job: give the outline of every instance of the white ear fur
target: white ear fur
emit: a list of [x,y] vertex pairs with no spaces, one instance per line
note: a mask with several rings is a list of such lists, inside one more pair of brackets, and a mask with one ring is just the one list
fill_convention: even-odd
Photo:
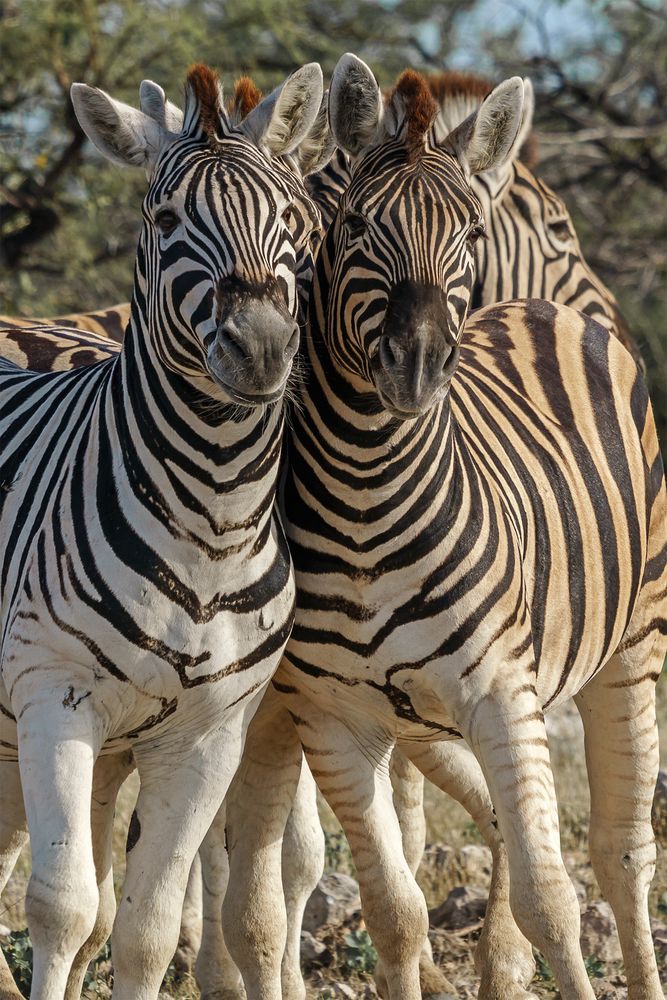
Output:
[[336,149],[336,143],[330,128],[328,117],[328,100],[329,92],[327,89],[323,95],[319,110],[311,129],[296,151],[296,156],[302,177],[320,170],[328,163]]
[[524,96],[523,108],[521,121],[515,142],[511,151],[513,160],[518,156],[532,130],[535,106],[535,99],[534,90],[531,79],[528,77],[523,78]]
[[245,118],[238,128],[271,157],[290,153],[304,140],[314,123],[319,111],[323,92],[323,76],[319,64],[310,62],[289,76],[284,83],[261,101]]
[[153,81],[146,79],[140,84],[140,106],[141,110],[169,132],[180,134],[183,126],[183,112],[175,105],[166,99],[165,91]]
[[513,77],[498,85],[485,99],[478,109],[448,135],[444,144],[452,150],[459,160],[468,175],[496,169],[507,162],[521,128],[524,97],[524,84],[520,77]]
[[156,122],[142,112],[112,98],[102,90],[79,83],[73,83],[71,89],[71,97],[77,118],[86,135],[102,154],[112,161],[124,165],[144,166],[148,172],[152,170],[162,149],[174,138]]
[[330,86],[329,101],[329,120],[335,141],[346,152],[352,156],[357,156],[378,139],[383,117],[383,104],[382,95],[376,79],[369,67],[352,53],[345,53],[338,62],[334,70]]

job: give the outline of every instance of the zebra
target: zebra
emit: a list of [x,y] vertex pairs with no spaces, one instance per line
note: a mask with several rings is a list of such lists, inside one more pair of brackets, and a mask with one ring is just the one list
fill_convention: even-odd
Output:
[[[472,186],[484,205],[484,191],[496,191],[496,201],[489,197],[485,210],[487,238],[475,244],[478,271],[486,278],[482,283],[476,281],[471,302],[482,304],[493,300],[498,286],[487,279],[494,269],[485,265],[485,260],[494,255],[503,262],[503,294],[507,297],[532,291],[543,292],[546,288],[551,297],[568,301],[567,289],[586,290],[587,300],[569,300],[607,325],[622,339],[624,327],[612,296],[591,273],[581,256],[571,224],[559,199],[531,173],[527,166],[513,158],[508,166],[472,177]],[[439,94],[429,80],[431,90],[447,112],[449,123],[455,125],[465,113],[477,107],[489,86],[476,78],[445,73],[439,81]],[[336,201],[350,174],[345,154],[339,153],[336,165],[315,176],[314,194],[325,209],[335,203],[332,198],[321,195],[323,181],[337,181],[340,187],[334,188]],[[414,815],[410,823],[402,821],[402,827],[411,832],[404,839],[411,866],[415,870],[420,859],[423,842],[423,820],[415,822]],[[499,242],[498,234],[512,232],[523,250],[518,258],[525,266],[518,269],[512,266],[513,259],[506,242]],[[421,784],[421,777],[414,782],[415,769],[407,770],[409,762],[403,758],[401,769],[403,792],[396,796],[397,807],[405,800],[405,786],[412,772],[412,785]],[[532,100],[529,113],[524,109],[522,126],[514,148],[515,152],[525,140],[532,115]],[[559,245],[567,242],[563,229],[570,234],[572,245],[567,253],[558,253]],[[498,185],[497,176],[513,170],[514,181]],[[529,275],[535,284],[529,288],[521,286]],[[524,95],[530,99],[532,91],[524,80]],[[533,224],[535,235],[525,223],[527,219]],[[211,951],[206,951],[205,956],[210,967]],[[486,181],[487,177],[495,178],[493,186]],[[544,253],[545,245],[553,256]],[[412,813],[416,812],[412,796]]]
[[[485,259],[495,254],[505,275],[503,289],[506,298],[514,297],[527,291],[547,291],[554,299],[568,301],[568,291],[587,289],[588,299],[569,300],[601,321],[622,339],[624,326],[612,295],[590,271],[582,257],[571,222],[561,201],[516,158],[517,151],[526,144],[532,122],[532,87],[524,79],[524,109],[522,123],[509,160],[501,168],[476,175],[471,179],[472,186],[485,207],[487,238],[474,244],[477,266],[485,281],[476,280],[471,302],[479,304],[495,300],[496,285],[487,279],[493,268],[485,266]],[[395,781],[395,800],[404,833],[404,847],[412,869],[416,871],[422,853],[424,828],[420,804],[422,776],[405,757],[395,754],[400,760],[400,783]],[[231,980],[237,983],[236,974],[228,971],[225,954],[220,958],[221,944],[214,916],[225,884],[225,856],[221,848],[211,849],[215,841],[213,836],[208,838],[209,850],[207,861],[210,871],[217,871],[217,878],[207,877],[209,911],[206,927],[213,930],[211,945],[206,940],[199,967],[211,972],[216,963],[225,969],[215,974],[224,980],[229,988]],[[430,79],[429,85],[450,125],[458,125],[466,113],[476,109],[490,87],[478,78],[456,74],[442,74],[436,88]],[[340,150],[333,165],[309,177],[309,187],[325,214],[331,215],[349,178],[348,156]],[[516,269],[508,242],[499,241],[498,234],[511,231],[522,248],[520,260],[523,266]],[[295,874],[307,874],[301,900],[311,882],[312,859],[302,852],[302,864],[292,864]],[[573,236],[567,254],[558,250],[565,241],[563,227]],[[425,972],[431,985],[437,982],[435,970]],[[483,199],[486,190],[497,192],[497,199]],[[294,860],[293,851],[283,849],[283,858]],[[218,846],[223,842],[224,832],[218,823]],[[298,970],[298,953],[295,961],[287,962],[288,968]],[[527,274],[535,284],[529,290],[524,286]],[[515,178],[498,185],[498,176],[508,176]],[[298,920],[291,919],[290,928],[297,927]],[[210,894],[211,885],[217,885],[217,893]],[[288,846],[299,845],[296,837]],[[493,187],[486,178],[494,178]],[[302,819],[307,828],[308,819]]]
[[26,905],[34,950],[32,1000],[63,998],[76,952],[109,923],[114,893],[104,849],[93,854],[90,811],[94,764],[133,754],[142,785],[128,840],[128,866],[114,934],[114,996],[156,997],[178,933],[178,910],[194,855],[238,765],[246,729],[281,655],[293,621],[294,583],[286,541],[273,507],[283,428],[282,398],[298,343],[292,191],[272,161],[297,147],[320,112],[322,71],[315,62],[299,69],[236,125],[224,110],[218,75],[202,64],[189,70],[182,131],[174,132],[164,123],[81,83],[72,86],[72,99],[79,122],[95,144],[111,161],[145,167],[149,180],[136,263],[130,324],[120,353],[106,362],[53,375],[28,372],[0,361],[0,483],[2,676],[0,722],[3,869],[25,838],[24,799],[34,865]]
[[[511,908],[521,930],[548,958],[564,1000],[594,998],[578,944],[579,907],[560,855],[557,815],[543,711],[574,695],[584,723],[592,802],[591,854],[598,881],[616,916],[631,1000],[662,998],[650,931],[646,897],[656,861],[649,812],[658,765],[654,691],[665,653],[667,581],[664,473],[645,382],[632,357],[597,321],[568,307],[532,298],[488,306],[464,320],[472,297],[473,243],[484,235],[483,213],[467,177],[501,164],[519,129],[523,84],[518,77],[499,85],[475,113],[439,142],[429,128],[438,107],[418,76],[407,71],[384,103],[369,67],[348,53],[337,65],[330,88],[330,120],[337,143],[353,158],[352,178],[317,257],[305,342],[307,374],[291,427],[283,509],[298,584],[295,626],[273,686],[294,721],[316,781],[346,830],[358,872],[365,918],[385,971],[389,1000],[419,999],[418,957],[427,926],[424,900],[406,866],[387,770],[395,742],[435,783],[449,782],[461,736],[477,760],[468,775],[476,795],[483,772],[496,812],[488,807],[486,837],[503,839],[511,872]],[[236,786],[228,800],[230,884],[223,912],[227,941],[251,996],[279,1000],[278,965],[266,933],[276,914],[276,841],[289,807],[274,792],[296,760],[295,744],[283,727],[261,725],[254,717]],[[482,976],[482,997],[525,999],[531,964],[505,962],[516,935],[510,925],[488,947],[497,978]]]

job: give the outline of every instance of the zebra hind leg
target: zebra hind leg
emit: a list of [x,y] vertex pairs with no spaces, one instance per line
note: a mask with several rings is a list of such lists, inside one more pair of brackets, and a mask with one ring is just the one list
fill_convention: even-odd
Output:
[[152,746],[135,745],[134,754],[140,778],[140,791],[128,836],[126,874],[112,936],[112,957],[114,968],[113,997],[119,1000],[156,1000],[162,980],[177,946],[185,892],[194,857],[223,799],[241,757],[243,718],[239,717],[195,743],[176,738],[172,743],[156,741]]
[[270,687],[249,727],[241,766],[227,798],[227,841],[230,867],[229,884],[223,907],[223,931],[227,946],[242,974],[247,996],[257,1000],[305,1000],[305,988],[301,974],[291,986],[292,992],[284,992],[281,985],[281,970],[287,937],[287,915],[282,880],[282,846],[285,829],[295,796],[302,763],[302,754],[293,722],[283,707],[276,692]]
[[[423,798],[424,776],[397,745],[391,757],[390,772],[393,794],[393,801],[400,826],[404,855],[412,873],[415,877],[424,853],[426,829]],[[427,936],[424,942],[419,963],[422,997],[428,999],[454,993],[455,989],[443,973],[434,963],[430,942]],[[374,975],[380,996],[387,996],[387,984],[382,966],[379,962]]]
[[203,1000],[243,1000],[246,996],[240,973],[227,948],[222,929],[222,907],[229,879],[229,866],[225,833],[226,809],[224,803],[217,814],[200,848],[202,888],[202,939],[195,966],[195,977]]
[[432,743],[408,743],[401,741],[400,748],[430,781],[461,804],[475,822],[492,853],[493,867],[491,886],[484,925],[475,956],[475,963],[481,978],[479,1000],[535,1000],[535,995],[527,991],[535,971],[532,947],[517,926],[510,907],[507,853],[499,832],[495,814],[483,773],[475,756],[463,740]]
[[653,947],[648,908],[648,893],[655,868],[656,850],[651,821],[651,808],[659,764],[657,727],[655,712],[655,684],[664,656],[664,643],[650,636],[648,640],[614,656],[575,699],[584,724],[586,755],[591,796],[590,848],[592,865],[601,890],[614,911],[625,965],[629,1000],[662,1000],[663,996]]
[[[28,836],[18,762],[0,762],[0,783],[2,807],[0,811],[0,891],[3,891],[11,875],[23,846],[27,843]],[[5,958],[0,949],[0,1000],[22,1000],[22,996],[16,985]]]
[[304,911],[308,900],[324,871],[325,853],[324,837],[317,808],[316,785],[306,762],[303,760],[291,812],[286,825],[282,848],[282,882],[286,905],[287,928],[285,952],[282,960],[281,975],[283,997],[296,996],[304,983],[300,968],[300,955],[301,933]]
[[68,979],[65,1000],[79,1000],[82,993],[85,975],[89,964],[105,943],[110,935],[116,910],[112,863],[112,845],[113,823],[117,796],[122,783],[135,767],[131,751],[124,752],[97,758],[94,769],[91,820],[94,858],[99,896],[99,903],[95,924],[91,933],[76,955]]

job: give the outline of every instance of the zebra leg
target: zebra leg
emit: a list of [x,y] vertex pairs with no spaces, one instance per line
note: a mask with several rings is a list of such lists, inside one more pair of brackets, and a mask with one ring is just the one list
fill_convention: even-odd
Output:
[[578,901],[561,856],[557,806],[543,714],[533,684],[527,683],[517,689],[515,684],[496,683],[494,691],[474,702],[466,735],[482,766],[508,855],[510,875],[510,901],[515,920],[523,933],[545,956],[550,963],[563,1000],[593,1000],[594,996],[580,949],[580,914]]
[[[21,851],[28,839],[28,835],[18,762],[0,762],[0,788],[2,792],[0,815],[0,892],[3,891],[11,875]],[[0,949],[0,1000],[22,1000],[22,996],[17,987],[3,954]]]
[[200,950],[202,937],[203,907],[202,868],[201,870],[200,854],[196,854],[190,871],[182,913],[178,947],[174,957],[174,965],[178,974],[191,973],[194,967]]
[[113,997],[119,1000],[156,1000],[164,974],[177,947],[184,896],[194,857],[222,801],[240,760],[243,732],[242,719],[236,718],[229,726],[201,739],[194,747],[176,743],[166,746],[158,741],[151,747],[135,746],[134,753],[140,777],[140,791],[128,836],[126,875],[112,936],[112,955],[114,967]]
[[655,681],[662,665],[664,649],[650,636],[648,656],[638,657],[639,652],[647,653],[646,642],[613,657],[575,699],[584,724],[586,754],[591,796],[590,848],[593,867],[601,890],[614,911],[625,964],[629,1000],[662,1000],[663,995],[654,952],[648,910],[648,893],[655,869],[656,851],[651,821],[651,808],[659,764],[658,739],[655,711]]
[[[33,952],[32,1000],[63,1000],[73,960],[93,931],[99,902],[91,833],[91,799],[94,765],[101,735],[99,722],[94,713],[92,697],[71,698],[73,689],[66,676],[62,685],[54,674],[51,678],[52,691],[60,692],[60,699],[46,701],[37,693],[21,705],[13,705],[17,718],[21,779],[31,841],[32,871],[26,894],[26,909]],[[62,690],[69,692],[70,697],[62,698]]]
[[400,828],[393,804],[389,765],[393,742],[384,733],[363,731],[363,724],[353,732],[351,728],[312,705],[300,704],[298,727],[305,753],[318,786],[336,815],[346,834],[357,870],[365,920],[384,970],[388,1000],[421,1000],[419,959],[428,928],[428,921],[425,900],[404,857]]
[[249,728],[242,764],[227,798],[227,839],[230,867],[229,887],[223,904],[223,932],[230,952],[241,972],[248,997],[252,1000],[304,1000],[305,988],[301,976],[291,984],[292,993],[281,987],[281,967],[286,944],[287,918],[281,873],[281,853],[283,837],[299,780],[303,756],[292,720],[282,706],[276,691],[270,688]]
[[315,782],[305,761],[303,761],[293,804],[286,826],[282,848],[282,881],[286,905],[287,935],[281,973],[283,996],[298,996],[303,983],[300,965],[301,931],[305,906],[324,871],[325,851],[324,836],[318,814]]
[[[400,826],[404,855],[412,873],[415,877],[424,853],[426,829],[423,800],[424,776],[397,745],[394,749],[391,759],[390,772],[393,794],[393,802]],[[441,994],[455,992],[454,988],[434,962],[430,942],[427,936],[424,942],[420,959],[420,981],[423,998],[436,997]],[[374,976],[380,996],[387,996],[386,978],[382,966],[379,961]]]
[[243,1000],[245,993],[240,973],[229,952],[222,932],[222,907],[229,879],[229,863],[226,846],[225,824],[226,820],[226,808],[223,803],[200,847],[201,866],[203,887],[202,940],[195,967],[195,977],[201,993],[202,1000]]
[[122,783],[135,767],[131,750],[98,758],[94,766],[91,817],[93,852],[99,895],[99,902],[95,924],[90,935],[75,957],[68,980],[65,1000],[79,1000],[82,992],[84,979],[89,964],[107,940],[111,932],[116,906],[113,881],[112,848],[113,821],[117,796]]
[[481,979],[479,993],[480,1000],[535,1000],[535,995],[525,991],[534,976],[535,968],[532,947],[516,925],[510,905],[510,884],[506,850],[500,834],[489,792],[479,763],[468,746],[460,740],[428,744],[401,742],[400,747],[427,778],[462,805],[477,825],[493,856],[493,872],[485,920],[475,957],[476,966]]

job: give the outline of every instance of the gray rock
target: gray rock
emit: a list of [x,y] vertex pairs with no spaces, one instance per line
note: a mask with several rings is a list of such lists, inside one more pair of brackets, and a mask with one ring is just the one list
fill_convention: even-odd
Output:
[[620,976],[610,976],[612,977],[594,978],[590,981],[596,997],[600,1000],[627,1000],[628,995],[627,990]]
[[341,873],[332,873],[323,876],[309,899],[305,910],[302,928],[312,934],[321,926],[331,924],[335,925],[340,924],[349,919],[361,908],[361,904],[357,882],[349,876]]
[[581,921],[581,945],[584,958],[593,957],[604,963],[622,962],[622,955],[613,914],[610,905],[604,901],[596,901],[586,905],[582,910]]
[[490,882],[493,864],[491,850],[486,845],[470,844],[460,848],[458,852],[458,860],[461,870],[467,881],[480,885]]
[[301,935],[300,952],[302,960],[307,967],[318,964],[327,951],[326,946],[315,938],[310,932],[302,930]]
[[488,898],[488,892],[481,886],[460,886],[453,889],[442,904],[429,912],[430,926],[441,927],[448,929],[458,929],[479,922],[485,915]]

